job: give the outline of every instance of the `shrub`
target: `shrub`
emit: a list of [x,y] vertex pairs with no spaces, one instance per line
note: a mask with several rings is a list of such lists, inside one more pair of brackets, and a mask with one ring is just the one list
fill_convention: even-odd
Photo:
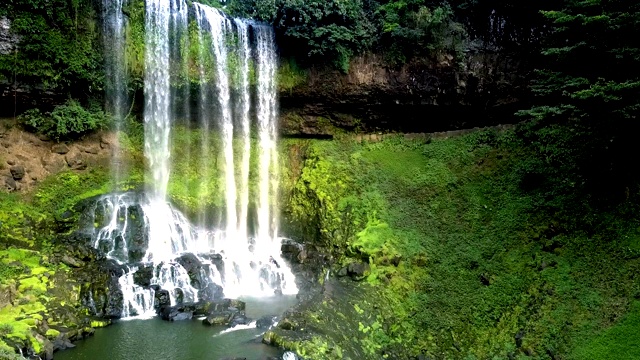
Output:
[[105,128],[109,122],[108,117],[101,109],[86,109],[80,105],[78,101],[71,99],[66,103],[55,107],[53,111],[49,113],[43,113],[37,108],[29,110],[20,117],[24,124],[38,132],[58,141],[73,139],[93,131]]
[[0,337],[3,337],[13,332],[13,326],[10,324],[0,324]]

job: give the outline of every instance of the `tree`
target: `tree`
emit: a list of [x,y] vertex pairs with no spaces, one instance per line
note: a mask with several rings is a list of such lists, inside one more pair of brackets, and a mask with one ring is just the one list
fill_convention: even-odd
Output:
[[309,60],[316,61],[326,59],[344,72],[348,70],[350,58],[355,54],[370,48],[374,40],[374,28],[370,20],[366,15],[365,8],[362,0],[351,0],[347,1],[339,0],[279,0],[274,23],[282,38],[282,45],[286,48],[294,49],[298,53],[305,54]]
[[78,96],[83,96],[87,93],[101,91],[103,77],[102,70],[102,54],[97,23],[98,18],[92,0],[8,0],[3,3],[0,17],[4,13],[11,21],[11,31],[19,36],[20,40],[17,52],[10,54],[0,55],[0,75],[18,82],[41,86],[48,90],[65,90],[73,92]]
[[619,0],[565,0],[560,11],[542,11],[552,28],[544,46],[545,61],[537,71],[537,79],[532,88],[537,96],[537,106],[519,113],[530,118],[525,134],[538,151],[540,163],[547,173],[562,174],[562,183],[585,188],[593,193],[609,196],[628,193],[628,187],[633,181],[635,154],[637,150],[635,137],[638,129],[638,112],[640,108],[640,48],[637,39],[640,34],[640,4]]

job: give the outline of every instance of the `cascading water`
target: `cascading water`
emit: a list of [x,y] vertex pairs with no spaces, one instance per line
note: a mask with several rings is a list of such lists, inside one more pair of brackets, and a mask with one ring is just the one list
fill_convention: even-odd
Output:
[[249,85],[250,58],[251,54],[249,40],[249,27],[247,23],[239,19],[234,20],[237,31],[238,45],[239,54],[241,59],[239,86],[241,96],[239,96],[239,111],[238,122],[240,126],[242,145],[240,176],[238,180],[239,196],[238,226],[237,233],[238,238],[242,239],[247,238],[247,222],[249,199],[249,184],[250,158],[251,149],[250,132],[250,109],[251,101]]
[[[125,48],[126,42],[125,38],[126,20],[122,10],[124,0],[103,0],[103,40],[106,48],[110,52],[105,55],[105,89],[107,102],[105,107],[107,112],[113,116],[115,125],[115,130],[118,132],[122,130],[127,106],[127,68],[125,58]],[[122,171],[122,161],[119,150],[113,153],[113,171],[114,181],[117,183],[120,179]]]
[[[169,159],[170,155],[169,138],[172,115],[170,111],[170,94],[169,53],[169,29],[171,14],[171,8],[169,0],[147,0],[145,12],[145,78],[144,82],[145,106],[144,115],[145,155],[149,162],[149,168],[152,174],[153,181],[147,191],[153,194],[152,199],[160,203],[165,201],[167,185],[169,180]],[[162,237],[162,232],[155,235]]]
[[[94,213],[94,246],[126,268],[119,281],[123,297],[123,317],[151,314],[160,301],[173,305],[181,303],[221,298],[223,290],[226,297],[249,295],[271,295],[275,292],[294,295],[297,291],[292,273],[281,259],[277,225],[277,171],[276,130],[277,110],[275,75],[277,65],[272,28],[245,20],[229,18],[219,10],[193,2],[199,53],[191,54],[180,49],[189,39],[187,3],[183,0],[147,0],[145,18],[145,108],[144,112],[145,150],[149,171],[145,194],[127,193],[105,196],[98,201]],[[215,165],[204,160],[214,138],[220,136],[221,182],[224,187],[224,202],[221,228],[211,229],[207,220],[212,218],[202,201],[197,221],[194,225],[167,201],[167,191],[171,175],[171,127],[180,124],[198,125],[201,149],[190,149],[182,154],[199,158],[201,174],[207,181]],[[199,78],[198,112],[189,111],[189,86],[178,85],[194,62]],[[256,142],[251,139],[252,105],[250,74],[253,70],[256,74]],[[252,147],[257,142],[257,188],[250,191],[249,181]],[[255,226],[249,221],[250,217],[257,220]]]

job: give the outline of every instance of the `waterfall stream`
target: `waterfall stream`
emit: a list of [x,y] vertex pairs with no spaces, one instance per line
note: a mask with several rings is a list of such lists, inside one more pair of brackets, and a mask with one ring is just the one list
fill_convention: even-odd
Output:
[[[276,293],[293,294],[297,292],[293,275],[280,256],[280,242],[277,223],[277,100],[275,79],[277,64],[273,29],[245,19],[232,19],[221,11],[195,2],[191,13],[185,0],[147,0],[145,9],[144,150],[148,165],[145,193],[118,193],[104,196],[97,201],[94,213],[94,246],[127,269],[118,282],[124,298],[122,317],[148,316],[163,296],[171,305],[227,297],[272,295]],[[197,159],[205,159],[204,153],[215,136],[220,138],[222,166],[220,183],[224,185],[224,203],[221,226],[212,228],[207,219],[211,219],[203,198],[193,223],[169,202],[167,194],[171,176],[171,130],[182,121],[198,127],[201,147],[183,152]],[[199,78],[195,100],[199,111],[190,111],[189,87],[176,88],[176,84],[187,75],[192,62]],[[250,194],[251,155],[257,156],[255,196]],[[180,48],[188,40],[197,40],[199,54],[185,54]],[[200,177],[206,181],[212,174],[213,164],[200,160]],[[194,16],[197,39],[189,39],[189,14]],[[123,42],[124,31],[112,35],[115,43]],[[122,11],[122,0],[113,0],[117,8],[109,16]],[[127,102],[114,99],[108,103],[121,107]],[[126,86],[126,81],[114,82],[113,87]],[[123,62],[123,58],[115,57],[109,63]],[[111,112],[122,115],[120,108]],[[252,152],[252,144],[259,147]]]

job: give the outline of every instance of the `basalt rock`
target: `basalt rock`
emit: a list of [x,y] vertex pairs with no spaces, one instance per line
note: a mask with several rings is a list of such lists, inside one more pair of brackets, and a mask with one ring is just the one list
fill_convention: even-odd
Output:
[[133,275],[134,283],[139,286],[145,287],[149,287],[151,285],[151,281],[153,277],[153,273],[154,269],[152,265],[141,265],[138,269]]
[[198,294],[199,298],[204,300],[211,301],[222,299],[224,296],[224,290],[221,286],[214,283],[208,283],[205,287],[199,290]]
[[66,144],[62,143],[58,143],[51,146],[51,152],[62,155],[67,154],[70,150],[68,146]]
[[197,257],[197,256],[191,253],[186,253],[177,258],[176,261],[178,263],[186,270],[189,277],[193,286],[198,286],[203,283],[200,275],[200,271],[203,267],[202,263]]
[[415,59],[397,68],[388,66],[381,55],[370,55],[354,58],[351,63],[349,72],[345,74],[329,67],[308,69],[306,82],[280,93],[281,114],[280,127],[283,136],[331,137],[341,132],[358,130],[367,133],[388,132],[433,132],[500,124],[510,119],[517,109],[525,108],[529,97],[528,78],[530,74],[523,59],[491,50],[479,48],[466,51],[463,58],[455,60],[449,54],[430,59]]
[[369,270],[369,265],[365,263],[361,262],[353,262],[345,267],[340,269],[337,274],[340,277],[349,275],[348,276],[357,281],[361,280],[368,274]]
[[195,310],[195,306],[188,304],[183,304],[179,305],[173,306],[168,306],[161,309],[160,315],[163,320],[174,321],[188,320],[192,319]]
[[240,313],[236,313],[231,320],[228,325],[230,327],[234,327],[238,325],[246,325],[250,324],[252,320],[244,315]]
[[276,316],[270,315],[266,315],[256,320],[256,327],[260,329],[267,329],[271,327],[276,322],[277,318]]
[[170,306],[171,303],[169,291],[164,289],[160,289],[157,287],[155,288],[154,307],[158,313],[160,310]]
[[25,170],[23,166],[21,165],[15,165],[10,168],[10,172],[14,180],[21,180],[24,178],[25,174]]
[[9,191],[13,191],[17,190],[18,187],[16,181],[12,178],[14,177],[8,177],[8,176],[4,178],[4,182],[5,188]]

